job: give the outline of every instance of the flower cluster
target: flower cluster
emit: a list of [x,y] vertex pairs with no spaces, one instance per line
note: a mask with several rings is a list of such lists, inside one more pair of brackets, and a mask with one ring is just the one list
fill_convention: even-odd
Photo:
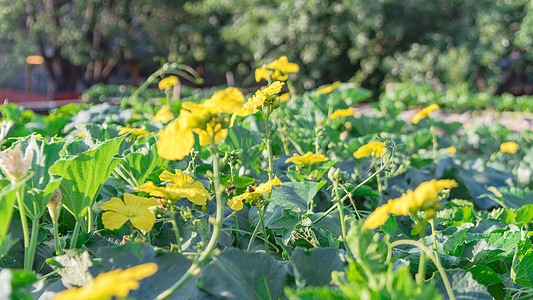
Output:
[[117,197],[113,197],[101,206],[101,209],[107,211],[102,214],[102,221],[105,227],[111,230],[119,229],[129,220],[133,226],[147,232],[151,230],[156,218],[149,208],[150,207],[158,205],[156,198],[147,198],[134,195],[129,193],[124,193],[124,201]]
[[353,154],[353,156],[357,159],[364,157],[370,156],[373,158],[377,158],[383,156],[384,154],[386,143],[384,142],[370,142],[365,145],[362,146],[356,150]]
[[379,207],[368,217],[364,223],[364,226],[369,229],[374,229],[384,224],[388,218],[389,214],[400,215],[406,216],[411,212],[415,212],[418,210],[428,210],[435,207],[438,203],[440,193],[445,189],[450,189],[458,186],[457,181],[448,179],[438,180],[433,179],[433,180],[420,184],[414,191],[409,190],[399,198],[390,200],[385,204]]
[[227,201],[227,205],[234,210],[237,211],[241,210],[243,207],[243,201],[248,200],[255,200],[263,196],[263,194],[267,192],[271,192],[273,186],[278,185],[282,185],[281,181],[276,177],[270,180],[265,183],[263,183],[256,187],[249,186],[246,191],[246,192],[240,195],[234,197]]
[[504,153],[508,153],[513,154],[517,152],[519,148],[520,148],[518,144],[514,142],[505,142],[500,145],[500,151]]
[[293,157],[289,158],[284,162],[287,163],[291,162],[295,164],[302,164],[308,166],[309,166],[315,163],[320,162],[327,161],[328,159],[322,154],[315,154],[309,151],[310,152],[308,152],[302,156],[298,154],[293,154]]
[[139,281],[156,273],[158,269],[157,263],[147,263],[146,264],[138,265],[125,270],[117,269],[104,273],[99,274],[97,277],[84,287],[68,289],[57,294],[53,299],[58,300],[78,299],[78,300],[101,299],[101,300],[110,299],[114,296],[121,298],[125,298],[131,290],[136,290],[139,286]]
[[243,106],[236,114],[239,116],[247,116],[258,112],[260,107],[266,104],[266,102],[272,100],[273,96],[274,96],[280,92],[284,84],[284,82],[276,81],[271,84],[256,91],[254,95],[248,99],[248,100]]
[[439,110],[440,108],[437,104],[433,104],[423,109],[413,116],[412,121],[412,123],[417,124],[418,124],[420,120],[425,118],[429,118],[430,113],[434,111]]
[[244,96],[240,90],[231,86],[230,88],[217,92],[209,99],[200,104],[187,102],[182,104],[182,109],[178,118],[167,125],[165,129],[160,130],[158,134],[157,149],[159,155],[164,158],[170,160],[177,160],[182,159],[188,154],[194,145],[194,131],[199,135],[200,145],[204,146],[210,144],[211,139],[215,138],[215,144],[225,139],[227,135],[227,130],[224,123],[226,123],[224,117],[219,113],[227,113],[232,114],[239,111],[242,107]]
[[256,82],[260,82],[262,79],[269,80],[271,77],[273,80],[286,81],[288,78],[288,73],[295,73],[299,72],[299,67],[297,64],[289,62],[287,56],[283,56],[278,59],[266,65],[256,69],[255,74],[255,78]]

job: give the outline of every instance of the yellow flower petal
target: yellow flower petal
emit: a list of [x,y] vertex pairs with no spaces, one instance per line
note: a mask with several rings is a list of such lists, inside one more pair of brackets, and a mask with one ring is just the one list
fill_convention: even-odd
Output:
[[329,118],[331,119],[335,119],[341,117],[353,116],[355,113],[355,111],[353,107],[351,107],[347,109],[339,109],[332,113]]
[[151,120],[153,122],[160,121],[164,124],[168,123],[169,122],[176,117],[174,115],[170,110],[170,109],[169,105],[165,105],[161,107],[161,108]]
[[379,207],[365,220],[364,225],[367,229],[374,229],[384,224],[387,220],[389,215],[388,212],[388,207],[385,205],[383,205]]
[[113,211],[107,211],[102,214],[102,221],[105,228],[112,230],[118,229],[122,227],[122,225],[128,221],[128,217]]
[[119,211],[123,210],[125,206],[123,201],[119,198],[115,197],[112,197],[109,201],[106,202],[102,205],[99,207],[103,210]]
[[187,155],[188,155],[194,145],[194,136],[192,130],[183,129],[181,128],[179,120],[175,120],[168,125],[165,129],[161,129],[158,135],[157,147],[157,151],[160,156],[168,160],[179,160],[183,159]]
[[175,85],[179,83],[179,78],[176,76],[170,76],[161,80],[158,85],[159,89],[164,90],[169,90],[173,88],[174,86]]
[[156,217],[147,209],[143,209],[145,210],[139,210],[138,214],[134,217],[130,218],[130,222],[131,222],[133,226],[144,231],[149,232],[152,228],[156,220]]
[[384,155],[384,152],[386,144],[385,142],[370,142],[365,145],[364,145],[357,149],[357,151],[353,153],[354,157],[357,159],[368,156],[372,156],[374,158],[380,157]]
[[320,154],[315,154],[309,151],[304,155],[302,156],[298,154],[293,154],[293,157],[290,158],[285,161],[285,163],[291,162],[295,164],[302,164],[308,166],[313,164],[319,162],[327,161],[328,160],[324,155]]
[[514,142],[505,142],[500,145],[500,151],[504,153],[509,153],[513,154],[517,152],[519,148],[520,148],[518,144]]

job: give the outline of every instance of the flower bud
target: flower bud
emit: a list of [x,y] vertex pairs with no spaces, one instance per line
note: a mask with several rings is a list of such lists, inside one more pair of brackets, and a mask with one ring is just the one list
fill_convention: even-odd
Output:
[[0,152],[0,167],[7,176],[11,179],[17,181],[23,178],[28,172],[31,167],[33,158],[33,150],[35,142],[34,137],[32,137],[26,149],[24,155],[20,148],[20,143],[17,144],[14,149],[9,150],[5,152]]
[[56,190],[50,201],[47,205],[49,212],[50,215],[53,221],[53,223],[57,223],[57,222],[59,218],[62,205],[62,195],[60,190],[56,188]]

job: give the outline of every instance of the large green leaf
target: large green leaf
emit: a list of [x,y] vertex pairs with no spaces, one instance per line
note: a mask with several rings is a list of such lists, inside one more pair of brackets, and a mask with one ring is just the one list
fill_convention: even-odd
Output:
[[119,152],[119,148],[124,136],[122,136],[107,141],[97,146],[93,149],[85,151],[73,156],[59,160],[50,168],[50,173],[55,174],[63,174],[63,179],[60,185],[60,189],[62,193],[62,201],[64,206],[78,219],[84,216],[88,208],[94,200],[96,195],[100,188],[109,177],[114,168],[117,166],[120,160],[114,157]]
[[134,144],[128,151],[124,152],[124,160],[122,160],[115,170],[119,175],[129,181],[135,180],[131,182],[134,186],[138,186],[145,182],[147,177],[155,170],[165,165],[166,161],[157,154],[157,149],[155,145],[155,137],[148,138],[148,142],[141,144]]
[[27,192],[24,200],[26,213],[30,218],[35,219],[40,218],[46,210],[46,207],[61,182],[62,170],[53,175],[50,174],[49,170],[60,158],[60,152],[66,143],[60,141],[49,143],[43,139],[35,140],[34,157],[31,168],[34,173],[33,179],[26,183]]
[[293,265],[295,277],[297,285],[301,287],[306,286],[321,286],[331,284],[331,271],[343,271],[345,267],[344,263],[341,259],[340,254],[338,249],[330,248],[314,248],[310,250],[306,250],[302,248],[296,248],[291,256],[291,261]]
[[265,253],[251,253],[232,248],[220,254],[213,263],[203,268],[200,274],[200,287],[218,298],[245,299],[277,299],[282,297],[284,288],[286,284],[287,270],[284,264],[275,260]]
[[[450,282],[452,290],[456,299],[494,299],[489,293],[486,287],[478,282],[473,278],[472,273],[467,272],[461,269],[453,270],[446,271],[447,276]],[[440,289],[441,293],[446,294],[446,290],[442,280],[437,272],[435,276],[440,279],[436,285]]]
[[273,187],[271,197],[271,209],[277,206],[281,206],[285,208],[294,210],[298,210],[303,213],[307,212],[309,208],[309,204],[313,199],[317,192],[318,184],[317,182],[286,182],[282,185]]
[[511,277],[514,282],[524,287],[533,287],[533,246],[529,238],[527,238],[521,241],[516,250],[513,260],[511,272]]

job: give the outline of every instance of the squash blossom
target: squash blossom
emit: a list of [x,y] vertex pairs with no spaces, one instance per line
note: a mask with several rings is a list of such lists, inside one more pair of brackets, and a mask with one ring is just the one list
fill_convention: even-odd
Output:
[[152,132],[148,132],[145,128],[134,128],[122,127],[119,132],[118,135],[127,134],[125,133],[130,133],[134,136],[140,136],[138,137],[148,136],[153,134]]
[[158,86],[160,90],[171,90],[174,86],[175,85],[179,83],[179,78],[176,76],[170,76],[163,79],[159,82]]
[[153,122],[160,121],[164,124],[166,124],[176,117],[174,115],[170,110],[170,109],[169,105],[165,105],[161,107],[161,108],[155,115],[151,120]]
[[147,232],[151,230],[156,218],[149,208],[150,207],[159,205],[156,198],[147,198],[134,195],[129,193],[124,193],[124,201],[117,197],[113,197],[99,208],[106,211],[102,216],[102,221],[105,227],[111,230],[119,229],[121,226],[129,220],[133,226]]
[[200,104],[187,102],[182,104],[182,109],[178,118],[167,125],[167,127],[160,130],[158,134],[157,149],[158,154],[162,157],[169,160],[179,160],[188,155],[194,145],[194,132],[200,135],[200,145],[206,145],[210,143],[212,137],[215,137],[217,143],[224,139],[227,135],[227,130],[222,123],[227,123],[225,118],[220,113],[227,113],[232,114],[240,110],[245,96],[237,88],[231,87],[224,90],[216,92],[211,98]]
[[337,81],[329,85],[324,85],[319,88],[316,92],[316,96],[318,96],[322,94],[328,94],[332,92],[334,90],[341,86],[342,83],[339,81]]
[[377,158],[383,156],[386,144],[385,142],[370,142],[365,145],[364,145],[357,149],[358,150],[353,153],[353,156],[357,159],[364,157],[370,156],[373,158]]
[[302,164],[308,166],[309,166],[315,163],[320,162],[327,161],[328,159],[322,154],[315,154],[309,151],[310,152],[308,152],[302,156],[298,154],[293,154],[293,157],[289,158],[284,162],[286,163],[291,162],[295,164]]
[[299,72],[299,66],[295,63],[289,62],[287,56],[283,56],[278,59],[266,65],[259,68],[255,70],[255,79],[257,83],[263,79],[267,80],[271,77],[273,80],[286,81],[288,78],[288,73],[295,73]]
[[252,200],[256,199],[262,195],[267,192],[271,192],[273,185],[282,185],[281,181],[275,175],[275,178],[270,180],[265,183],[263,183],[256,187],[255,188],[250,186],[246,191],[246,192],[240,195],[236,196],[232,198],[227,201],[227,205],[233,210],[238,211],[243,208],[243,201],[248,200]]
[[440,108],[437,104],[433,104],[423,109],[413,116],[412,121],[412,123],[417,124],[418,124],[420,120],[425,118],[429,118],[430,113],[434,111],[439,110]]
[[354,108],[352,107],[345,109],[339,109],[332,113],[329,118],[331,119],[335,119],[341,117],[353,116],[355,112]]
[[124,298],[129,295],[129,291],[138,289],[139,285],[139,281],[156,273],[158,268],[157,264],[153,263],[146,263],[123,270],[119,268],[111,271],[99,274],[98,276],[85,286],[77,288],[76,287],[65,290],[55,295],[54,300],[67,300],[71,299],[84,300],[92,300],[96,299],[103,300],[111,299],[113,297]]
[[167,171],[162,172],[159,177],[163,182],[169,182],[163,187],[157,186],[151,181],[146,182],[139,187],[134,189],[138,191],[143,191],[149,193],[151,196],[163,198],[171,200],[178,200],[184,198],[186,198],[192,202],[199,205],[205,205],[207,201],[211,199],[211,196],[202,183],[187,175],[182,173],[181,170],[175,170],[175,174]]
[[500,145],[500,151],[504,153],[509,153],[513,154],[517,152],[519,148],[520,148],[518,144],[514,142],[505,142]]
[[433,180],[420,184],[414,191],[409,190],[400,197],[395,199],[390,200],[385,204],[377,208],[364,222],[364,226],[369,229],[374,229],[382,225],[387,221],[389,214],[400,215],[407,216],[410,212],[414,213],[418,210],[425,210],[427,211],[433,209],[438,205],[439,195],[445,189],[457,188],[458,184],[455,180],[447,180],[449,179],[439,180],[433,179]]

